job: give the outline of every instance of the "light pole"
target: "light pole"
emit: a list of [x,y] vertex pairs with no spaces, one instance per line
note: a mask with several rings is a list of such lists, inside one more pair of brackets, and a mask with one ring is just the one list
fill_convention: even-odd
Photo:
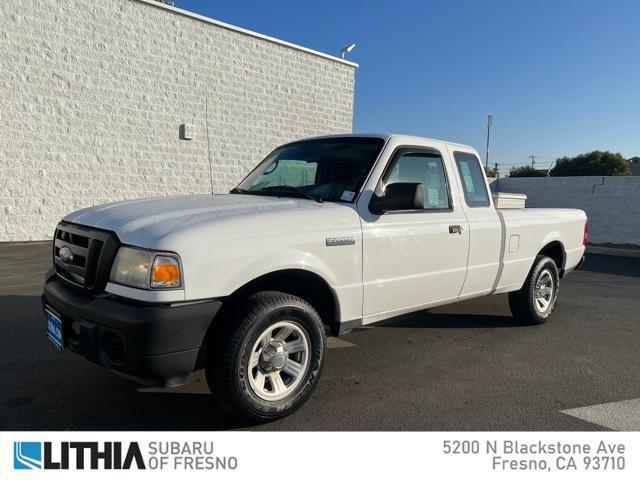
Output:
[[356,45],[355,43],[350,43],[352,44],[347,45],[340,50],[340,54],[342,59],[345,59],[345,56],[349,53],[354,49]]
[[487,114],[487,134],[486,149],[486,153],[485,164],[488,169],[489,155],[490,135],[490,131],[493,121],[493,117],[490,113],[488,116]]

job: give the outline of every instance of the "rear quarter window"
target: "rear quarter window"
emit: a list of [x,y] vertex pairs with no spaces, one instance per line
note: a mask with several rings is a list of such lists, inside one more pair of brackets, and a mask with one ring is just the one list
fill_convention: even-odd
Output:
[[466,203],[470,207],[486,207],[490,205],[489,197],[486,186],[485,177],[477,157],[473,154],[461,152],[454,152],[454,157],[462,184]]

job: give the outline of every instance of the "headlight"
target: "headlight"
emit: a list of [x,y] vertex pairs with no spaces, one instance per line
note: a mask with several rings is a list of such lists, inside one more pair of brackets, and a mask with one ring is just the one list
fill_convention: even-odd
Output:
[[127,247],[121,247],[116,256],[110,274],[110,281],[137,288],[148,289],[178,288],[182,285],[179,259],[174,255],[159,253],[147,250]]

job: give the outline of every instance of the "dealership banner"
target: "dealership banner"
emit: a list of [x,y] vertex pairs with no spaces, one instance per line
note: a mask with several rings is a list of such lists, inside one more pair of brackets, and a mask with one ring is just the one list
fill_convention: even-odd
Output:
[[126,478],[191,478],[255,478],[296,476],[307,479],[346,478],[348,474],[358,478],[404,475],[408,478],[428,478],[432,475],[470,474],[475,478],[621,478],[639,478],[640,433],[532,432],[519,433],[367,432],[72,432],[1,432],[0,437],[0,479],[77,478],[109,478],[126,473]]

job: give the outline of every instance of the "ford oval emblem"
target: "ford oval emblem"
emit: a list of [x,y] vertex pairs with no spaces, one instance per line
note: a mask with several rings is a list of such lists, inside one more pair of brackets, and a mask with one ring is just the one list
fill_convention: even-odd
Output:
[[73,262],[74,255],[70,248],[66,246],[60,248],[58,254],[61,261],[66,264],[69,264]]

